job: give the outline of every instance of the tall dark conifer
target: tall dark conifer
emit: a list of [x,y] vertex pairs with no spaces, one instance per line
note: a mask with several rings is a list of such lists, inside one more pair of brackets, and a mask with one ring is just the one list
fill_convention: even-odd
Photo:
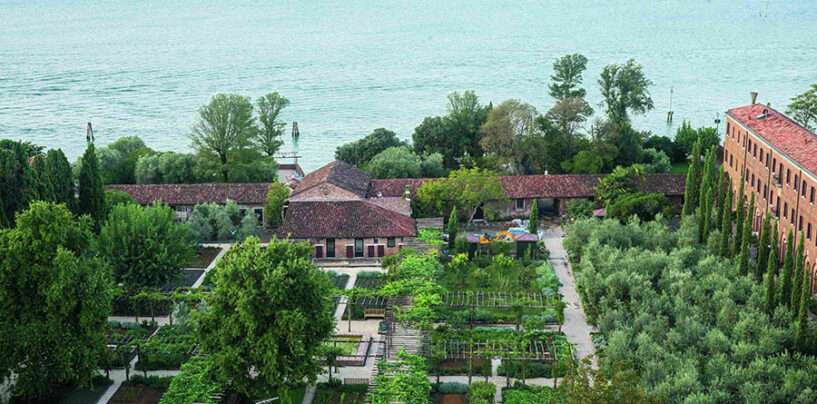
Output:
[[764,272],[767,271],[769,254],[771,230],[771,216],[767,214],[764,221],[758,246],[757,268],[755,272],[757,282],[762,282]]
[[776,281],[778,266],[778,249],[777,238],[778,224],[775,222],[773,235],[770,240],[771,244],[769,250],[769,255],[767,261],[767,266],[766,275],[764,281],[764,291],[765,289],[764,300],[765,308],[770,314],[774,311],[778,304],[778,300],[776,298],[776,292],[777,290]]
[[727,189],[721,212],[722,214],[722,222],[720,223],[721,233],[721,237],[719,251],[720,256],[725,257],[731,257],[731,247],[730,240],[732,229],[732,220],[733,216],[732,207],[732,190],[731,185],[728,184],[728,176],[727,179]]
[[698,206],[698,200],[700,191],[701,171],[701,152],[700,137],[693,145],[692,152],[690,156],[690,167],[687,173],[685,198],[682,213],[684,216],[692,214]]
[[791,304],[792,284],[794,269],[794,245],[793,247],[794,239],[793,233],[791,229],[786,240],[786,255],[785,255],[783,268],[781,274],[781,289],[779,294],[780,304],[790,308]]
[[790,299],[791,300],[792,314],[796,316],[799,311],[799,306],[801,299],[801,288],[804,282],[805,271],[804,268],[805,267],[804,262],[805,258],[804,254],[804,236],[802,230],[799,234],[799,241],[795,257],[795,263],[792,281],[793,281],[792,288],[792,293]]
[[[749,255],[752,244],[752,237],[751,222],[752,214],[750,213],[745,216],[743,227],[742,241],[742,245],[739,256],[738,268],[741,275],[747,275],[749,272]],[[754,197],[752,197],[752,202],[749,207],[754,206]]]
[[45,164],[45,171],[53,189],[55,202],[64,204],[73,212],[77,213],[76,189],[70,165],[67,159],[61,149],[50,149],[47,154]]
[[82,163],[79,176],[79,212],[82,214],[88,214],[94,220],[95,226],[98,230],[100,224],[104,219],[105,210],[104,207],[104,188],[99,174],[98,161],[93,143],[90,142],[82,158]]
[[801,284],[798,295],[797,316],[797,320],[795,326],[795,349],[800,352],[806,354],[810,352],[810,334],[808,314],[808,300],[809,296],[808,289],[808,276],[805,276],[804,280]]
[[728,176],[722,168],[719,171],[718,187],[717,200],[717,217],[716,222],[717,226],[712,226],[715,227],[720,228],[723,221],[723,215],[724,211],[722,207],[725,203],[725,201],[727,190],[727,184]]
[[742,244],[742,231],[745,214],[745,204],[744,187],[745,179],[742,173],[738,193],[735,197],[736,209],[736,222],[735,220],[736,229],[734,239],[733,256],[739,255]]

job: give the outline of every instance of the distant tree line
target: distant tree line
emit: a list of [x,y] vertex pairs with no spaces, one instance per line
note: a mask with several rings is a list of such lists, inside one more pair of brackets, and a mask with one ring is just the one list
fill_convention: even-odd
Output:
[[654,108],[649,89],[653,84],[646,76],[641,65],[631,59],[622,64],[610,64],[603,69],[597,82],[601,90],[603,115],[590,122],[595,112],[586,98],[586,91],[582,86],[588,59],[579,53],[556,59],[547,92],[556,103],[543,115],[533,106],[517,99],[509,99],[497,105],[481,103],[473,91],[449,93],[445,116],[426,117],[415,129],[410,143],[400,140],[394,132],[381,128],[358,140],[340,146],[336,149],[335,158],[358,166],[368,171],[376,178],[425,177],[444,176],[446,172],[460,168],[479,168],[511,174],[570,173],[611,173],[616,166],[627,167],[638,164],[647,172],[669,172],[674,164],[683,165],[691,152],[692,143],[701,136],[706,147],[720,143],[716,128],[693,129],[686,121],[679,127],[675,137],[659,136],[632,128],[631,116],[644,114]]

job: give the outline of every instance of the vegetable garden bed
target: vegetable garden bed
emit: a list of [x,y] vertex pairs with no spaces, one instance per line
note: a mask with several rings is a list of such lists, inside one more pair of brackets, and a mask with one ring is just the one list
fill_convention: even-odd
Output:
[[202,248],[198,248],[195,250],[196,256],[190,264],[189,268],[197,268],[204,269],[208,267],[216,257],[223,249],[219,247],[204,247]]
[[338,384],[319,383],[316,387],[316,393],[312,403],[315,404],[359,404],[364,402],[368,389],[368,385],[364,384]]

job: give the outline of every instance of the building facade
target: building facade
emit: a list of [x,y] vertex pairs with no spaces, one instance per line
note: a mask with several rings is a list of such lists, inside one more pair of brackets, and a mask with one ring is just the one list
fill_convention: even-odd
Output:
[[[736,196],[739,190],[741,179],[744,183],[743,199],[746,204],[754,193],[756,209],[752,222],[753,231],[760,232],[767,211],[779,224],[778,238],[781,258],[788,242],[799,243],[802,236],[805,243],[805,265],[812,276],[811,291],[815,291],[815,259],[817,255],[817,210],[815,204],[817,182],[817,136],[769,106],[761,104],[754,104],[727,111],[723,158],[723,167],[730,176]],[[794,233],[794,240],[786,240],[790,230]]]

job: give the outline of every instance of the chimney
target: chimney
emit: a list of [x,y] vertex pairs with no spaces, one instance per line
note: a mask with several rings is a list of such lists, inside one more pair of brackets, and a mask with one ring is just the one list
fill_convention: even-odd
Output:
[[758,93],[759,92],[750,92],[751,100],[751,104],[755,104],[757,99]]

